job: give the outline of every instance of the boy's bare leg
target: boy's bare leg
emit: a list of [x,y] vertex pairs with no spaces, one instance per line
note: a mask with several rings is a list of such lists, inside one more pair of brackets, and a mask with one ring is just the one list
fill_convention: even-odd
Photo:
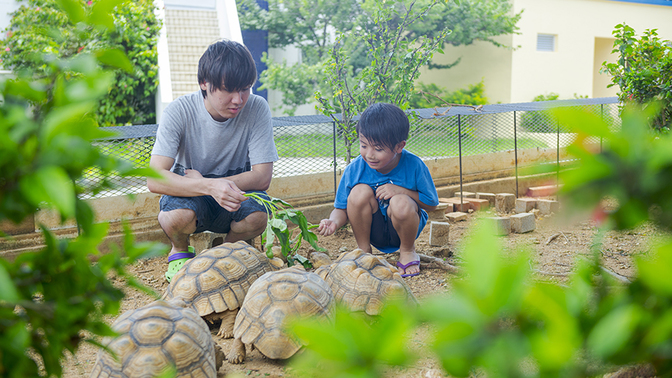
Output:
[[161,211],[158,216],[159,223],[172,245],[169,256],[175,253],[188,251],[187,250],[189,243],[189,235],[193,233],[196,229],[196,216],[194,211],[190,209],[176,209],[169,211]]
[[[415,241],[420,220],[418,213],[418,205],[413,199],[406,195],[396,195],[391,198],[387,212],[400,239],[400,244],[399,253],[400,251],[399,263],[406,265],[413,261],[418,261],[419,257],[415,251]],[[418,265],[411,265],[402,273],[409,274],[418,273],[420,270]]]
[[348,198],[347,210],[348,219],[350,223],[356,240],[357,246],[365,252],[370,253],[372,252],[370,241],[370,237],[372,218],[373,214],[378,210],[378,203],[375,197],[375,193],[371,187],[365,184],[358,184],[352,189]]
[[231,243],[242,240],[249,240],[263,233],[266,227],[266,223],[268,218],[265,212],[258,211],[252,213],[239,222],[231,222],[230,230],[223,241]]

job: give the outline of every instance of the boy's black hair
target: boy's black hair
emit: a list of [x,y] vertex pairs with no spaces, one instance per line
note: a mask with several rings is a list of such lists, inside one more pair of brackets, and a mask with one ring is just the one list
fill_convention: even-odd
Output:
[[[228,92],[233,92],[240,91],[252,86],[257,78],[256,66],[252,56],[248,49],[243,45],[237,42],[228,40],[221,40],[210,45],[201,57],[199,61],[197,79],[199,84],[206,83],[209,85],[211,90],[224,90]],[[207,95],[207,90],[200,90],[204,99]]]
[[356,128],[358,135],[362,135],[372,144],[386,147],[393,150],[398,143],[407,140],[410,126],[408,118],[404,111],[392,104],[386,103],[375,103],[367,108],[362,114]]

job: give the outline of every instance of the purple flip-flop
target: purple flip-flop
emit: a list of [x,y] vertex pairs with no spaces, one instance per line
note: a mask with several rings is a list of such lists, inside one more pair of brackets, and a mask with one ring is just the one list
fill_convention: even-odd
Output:
[[[412,261],[407,264],[403,264],[398,261],[396,262],[396,266],[399,268],[403,269],[404,273],[409,266],[417,265],[420,266],[420,262],[421,261],[417,260],[416,261]],[[416,276],[420,274],[420,272],[416,272],[418,273],[408,274],[401,274],[402,279],[403,278]]]

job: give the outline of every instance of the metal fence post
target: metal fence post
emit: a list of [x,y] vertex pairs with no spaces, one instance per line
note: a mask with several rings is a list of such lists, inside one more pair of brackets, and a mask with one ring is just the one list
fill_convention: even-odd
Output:
[[[600,104],[601,114],[601,118],[604,122],[604,104]],[[600,136],[600,153],[604,152],[603,151],[603,147],[602,145],[603,141],[603,138],[604,137]]]
[[457,115],[458,119],[458,141],[459,161],[460,183],[460,196],[461,210],[463,207],[463,183],[462,160],[462,151],[461,142],[462,138],[461,129],[461,118],[460,114]]
[[560,141],[560,123],[558,120],[557,125],[557,132],[556,153],[556,162],[557,167],[556,174],[556,200],[558,199],[558,195],[557,195],[559,188],[559,179],[560,165],[559,161],[560,161],[559,157]]
[[336,197],[337,189],[337,161],[336,140],[337,136],[336,129],[336,122],[332,120],[332,124],[333,148],[333,155],[334,177],[334,194]]
[[517,112],[513,110],[514,124],[514,159],[515,171],[516,193],[516,198],[520,197],[519,196],[519,185],[518,166],[517,151],[518,153],[517,144]]

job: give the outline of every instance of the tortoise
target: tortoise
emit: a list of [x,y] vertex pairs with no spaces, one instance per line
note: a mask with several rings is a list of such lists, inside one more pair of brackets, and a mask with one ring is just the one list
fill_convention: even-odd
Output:
[[221,319],[221,324],[217,335],[224,338],[231,338],[235,318],[239,308],[249,288],[254,281],[265,273],[278,269],[283,266],[282,261],[276,258],[270,260],[255,248],[243,241],[233,243],[225,243],[204,251],[186,263],[172,279],[164,294],[163,299],[181,298],[210,324]]
[[143,307],[125,312],[111,326],[119,335],[113,338],[107,337],[102,341],[119,359],[114,358],[108,351],[100,349],[90,377],[156,377],[174,366],[176,370],[176,377],[216,377],[224,357],[220,347],[214,342],[206,322],[192,309],[187,307],[183,301],[168,301],[158,300]]
[[333,323],[334,305],[333,293],[324,280],[314,273],[305,271],[301,265],[289,268],[267,273],[260,277],[251,287],[236,318],[233,332],[235,338],[227,358],[230,363],[236,364],[244,361],[246,354],[245,344],[257,349],[261,354],[270,359],[286,359],[294,355],[302,346],[300,341],[288,335],[284,330],[284,320],[288,317],[303,317],[314,316]]
[[335,301],[343,304],[353,312],[363,311],[368,315],[377,315],[381,312],[384,300],[392,300],[396,299],[405,300],[417,305],[417,300],[397,269],[388,262],[383,257],[375,256],[360,249],[340,254],[334,263],[318,268],[315,272],[327,282],[334,293]]

